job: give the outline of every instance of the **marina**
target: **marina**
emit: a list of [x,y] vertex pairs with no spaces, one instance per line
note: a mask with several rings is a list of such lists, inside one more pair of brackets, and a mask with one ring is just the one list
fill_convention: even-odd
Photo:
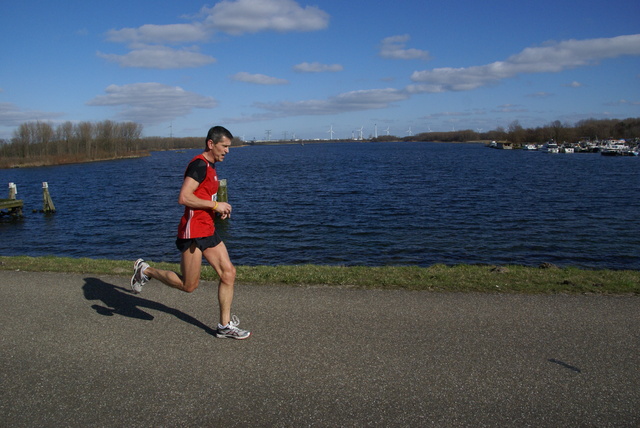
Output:
[[524,151],[541,151],[552,154],[559,153],[565,153],[569,154],[578,153],[598,153],[604,156],[640,156],[640,143],[637,138],[632,143],[625,140],[607,139],[609,140],[595,140],[585,139],[574,143],[570,143],[564,142],[560,144],[551,139],[547,143],[543,144],[530,143],[516,144],[505,142],[500,142],[492,141],[487,146],[491,148],[500,149],[521,149]]

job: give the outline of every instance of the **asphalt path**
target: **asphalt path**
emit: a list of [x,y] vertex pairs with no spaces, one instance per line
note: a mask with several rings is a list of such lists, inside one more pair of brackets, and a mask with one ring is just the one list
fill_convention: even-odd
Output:
[[640,427],[640,296],[467,294],[319,287],[237,286],[233,310],[253,335],[247,340],[216,339],[211,332],[217,320],[216,283],[204,282],[193,294],[184,294],[153,281],[137,296],[128,291],[128,277],[0,271],[1,359],[2,400],[0,406],[0,425],[8,427],[205,427],[230,426],[325,427],[400,426],[404,427],[519,426],[544,427]]

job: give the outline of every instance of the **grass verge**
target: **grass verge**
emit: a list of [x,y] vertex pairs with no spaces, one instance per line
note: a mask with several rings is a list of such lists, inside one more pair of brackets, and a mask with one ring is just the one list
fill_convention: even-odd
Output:
[[[388,266],[382,267],[305,265],[285,266],[237,266],[237,282],[241,284],[305,286],[333,286],[378,289],[400,289],[463,292],[550,293],[640,294],[640,271],[624,270],[589,270],[574,268],[540,268],[519,266],[449,265],[438,264],[428,267],[402,266]],[[81,258],[45,257],[0,257],[0,270],[16,270],[129,276],[132,272],[132,263],[127,261]],[[201,279],[209,281],[218,280],[215,272],[210,266],[204,265]],[[178,271],[180,265],[168,263],[152,263],[157,268]]]

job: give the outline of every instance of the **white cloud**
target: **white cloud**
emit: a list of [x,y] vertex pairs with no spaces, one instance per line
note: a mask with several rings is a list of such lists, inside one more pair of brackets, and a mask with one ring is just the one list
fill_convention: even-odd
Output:
[[430,55],[428,51],[416,49],[405,49],[406,42],[410,41],[410,36],[406,34],[404,35],[398,35],[385,38],[381,42],[379,55],[384,58],[391,59],[400,59],[404,60],[417,59],[427,60],[430,59]]
[[314,62],[310,63],[304,62],[293,66],[293,70],[299,72],[309,73],[326,72],[338,72],[343,70],[343,66],[339,64],[322,64],[318,62]]
[[391,88],[377,89],[353,91],[337,95],[324,100],[308,100],[293,102],[286,101],[275,103],[255,103],[254,106],[268,112],[239,118],[228,118],[224,120],[233,123],[259,121],[285,117],[309,115],[325,115],[364,110],[379,109],[389,107],[391,103],[408,99],[408,94],[403,91]]
[[287,80],[273,77],[261,74],[253,74],[245,72],[239,72],[234,75],[230,77],[234,80],[249,83],[264,85],[281,85],[290,83]]
[[206,41],[210,37],[210,33],[199,23],[190,23],[188,24],[177,24],[161,25],[147,24],[137,28],[125,28],[118,30],[113,29],[107,32],[107,40],[120,43],[141,43],[145,44],[149,43],[160,44],[165,43],[174,44]]
[[240,35],[246,33],[255,33],[264,31],[293,32],[315,31],[324,29],[328,26],[329,18],[328,14],[315,6],[301,7],[296,1],[290,0],[223,0],[211,8],[203,7],[202,12],[208,15],[204,22],[205,25],[217,31],[223,32],[234,35]]
[[523,113],[528,112],[528,109],[524,108],[523,107],[519,105],[507,104],[503,104],[492,110],[492,112],[499,113]]
[[106,33],[107,41],[126,44],[131,51],[124,55],[120,55],[97,52],[98,56],[126,67],[170,69],[198,67],[215,62],[214,58],[197,52],[192,48],[171,49],[165,45],[179,45],[187,43],[204,43],[209,41],[215,32],[223,32],[234,35],[266,31],[289,32],[316,31],[328,27],[329,15],[315,6],[301,7],[295,0],[222,0],[211,8],[203,7],[192,23],[171,24],[165,25],[146,24],[136,28],[111,29]]
[[527,97],[534,98],[547,98],[553,96],[554,94],[542,91],[538,92],[537,92],[530,94],[528,94]]
[[540,73],[557,72],[569,69],[592,64],[600,60],[626,55],[640,55],[640,34],[608,38],[577,40],[568,40],[541,47],[527,48],[503,61],[499,61],[486,65],[463,68],[440,68],[422,71],[415,71],[410,78],[419,84],[410,86],[406,89],[412,93],[423,92],[465,91],[496,83],[503,79],[526,73]]
[[479,113],[473,112],[450,112],[444,111],[446,112],[441,112],[430,114],[424,117],[427,119],[447,118],[456,117],[465,117],[474,115]]
[[634,106],[640,106],[640,102],[638,101],[631,101],[624,99],[617,100],[619,101],[605,103],[605,105],[610,106],[623,106],[627,105]]
[[97,55],[111,62],[117,63],[123,67],[151,68],[156,69],[177,69],[198,67],[216,62],[216,59],[212,57],[196,52],[194,47],[192,50],[184,48],[180,49],[175,49],[164,46],[150,46],[141,46],[124,55],[106,54],[98,51]]
[[58,112],[49,112],[34,110],[23,110],[15,104],[7,102],[0,102],[0,126],[18,126],[23,123],[31,121],[40,121],[49,122],[62,116],[65,114]]
[[575,81],[572,82],[568,84],[566,84],[563,86],[574,88],[578,88],[583,86],[583,84],[579,82]]
[[123,120],[128,120],[147,125],[165,122],[188,114],[196,108],[210,109],[216,107],[217,103],[213,98],[186,91],[179,87],[168,86],[163,84],[150,82],[122,85],[110,85],[105,89],[106,95],[97,96],[85,104],[92,106],[106,106],[119,108],[118,117]]

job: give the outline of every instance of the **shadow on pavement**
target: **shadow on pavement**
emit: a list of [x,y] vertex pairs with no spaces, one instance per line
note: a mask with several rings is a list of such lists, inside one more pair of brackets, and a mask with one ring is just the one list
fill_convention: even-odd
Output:
[[86,299],[91,301],[98,300],[102,302],[104,306],[96,304],[91,306],[98,314],[106,316],[112,316],[115,314],[137,319],[150,321],[154,319],[153,315],[143,310],[144,309],[156,310],[172,315],[181,320],[202,329],[209,334],[214,335],[215,330],[191,316],[181,311],[150,300],[138,297],[126,289],[103,281],[97,278],[84,278],[85,283],[82,288]]

